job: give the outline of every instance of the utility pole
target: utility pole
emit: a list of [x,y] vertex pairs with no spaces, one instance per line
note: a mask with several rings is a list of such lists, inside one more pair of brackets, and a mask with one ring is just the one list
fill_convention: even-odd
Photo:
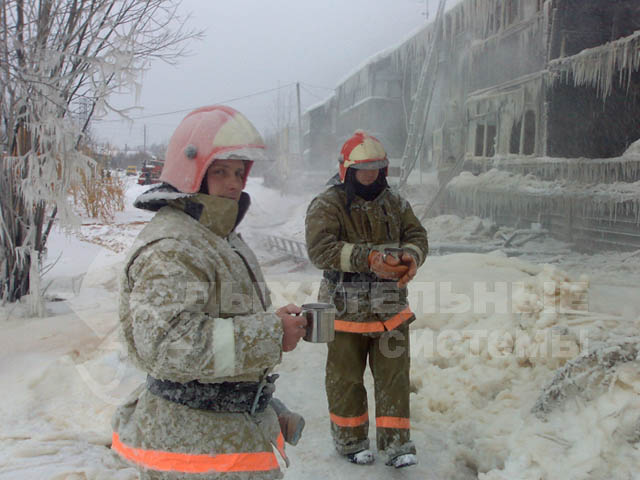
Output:
[[144,142],[143,147],[145,155],[146,154],[147,148],[146,149],[147,139],[147,127],[145,123],[143,131]]
[[299,162],[299,166],[302,166],[303,158],[302,128],[301,111],[300,83],[298,82],[296,83],[297,101],[297,105],[298,137],[298,144]]
[[425,0],[425,11],[421,14],[425,16],[425,21],[428,22],[429,18],[429,0]]

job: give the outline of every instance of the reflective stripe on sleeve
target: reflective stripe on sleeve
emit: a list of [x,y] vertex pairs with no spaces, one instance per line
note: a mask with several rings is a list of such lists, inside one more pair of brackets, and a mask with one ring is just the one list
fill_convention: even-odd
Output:
[[342,248],[340,252],[340,270],[346,272],[352,272],[353,268],[351,262],[351,255],[355,245],[351,243],[345,243]]
[[401,417],[376,417],[376,426],[382,428],[405,429],[410,429],[410,419]]
[[330,418],[333,423],[340,427],[358,427],[363,425],[367,423],[369,418],[367,411],[363,415],[356,417],[343,417],[330,413]]
[[367,322],[356,322],[340,320],[334,320],[334,329],[337,331],[351,333],[373,333],[393,330],[412,317],[413,313],[408,306],[406,308],[383,323],[379,321]]
[[215,318],[214,320],[212,337],[213,341],[212,347],[214,356],[214,373],[216,377],[227,377],[235,375],[235,337],[233,320],[229,318]]
[[126,459],[136,464],[152,470],[160,471],[192,473],[229,472],[249,472],[279,470],[278,460],[273,451],[267,452],[261,452],[226,454],[211,455],[201,454],[192,454],[140,449],[127,446],[120,441],[118,434],[114,432],[112,440],[112,449]]
[[409,243],[404,243],[406,244],[402,244],[401,248],[405,248],[411,250],[411,252],[416,254],[416,262],[418,267],[422,265],[424,258],[422,251],[419,247],[413,244]]

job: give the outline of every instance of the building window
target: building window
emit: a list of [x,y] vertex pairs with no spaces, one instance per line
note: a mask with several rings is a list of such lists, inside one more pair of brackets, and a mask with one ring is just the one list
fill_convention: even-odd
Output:
[[495,156],[495,149],[497,130],[494,120],[483,119],[484,123],[480,123],[476,124],[475,133],[475,137],[474,156],[479,157],[491,157]]
[[530,110],[527,110],[524,117],[524,123],[523,154],[528,155],[533,155],[535,151],[536,123],[536,117],[534,111]]
[[511,132],[509,153],[516,154],[520,154],[520,139],[521,135],[522,123],[521,118],[513,124]]
[[476,126],[475,149],[475,156],[480,157],[484,155],[484,142],[485,128],[484,124],[478,124]]

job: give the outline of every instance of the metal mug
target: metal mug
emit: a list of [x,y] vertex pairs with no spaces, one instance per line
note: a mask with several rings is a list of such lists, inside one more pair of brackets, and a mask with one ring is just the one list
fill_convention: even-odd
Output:
[[305,316],[307,322],[305,334],[303,340],[314,343],[327,343],[333,341],[335,337],[335,331],[334,324],[336,311],[334,304],[324,303],[310,303],[301,305],[302,310],[301,314]]
[[394,257],[399,260],[402,261],[402,256],[404,252],[404,248],[394,247],[385,247],[383,251],[383,261],[386,261],[386,256],[390,256]]

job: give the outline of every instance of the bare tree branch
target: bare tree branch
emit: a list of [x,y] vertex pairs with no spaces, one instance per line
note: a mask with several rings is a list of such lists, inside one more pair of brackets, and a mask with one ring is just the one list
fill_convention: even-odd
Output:
[[[178,15],[180,0],[3,0],[0,4],[0,154],[0,299],[14,301],[29,291],[30,262],[40,261],[55,218],[69,219],[73,214],[66,197],[71,182],[90,167],[93,161],[78,149],[95,112],[117,111],[109,103],[109,95],[134,84],[153,58],[174,63],[185,51],[186,44],[202,34],[187,28],[187,18]],[[88,100],[88,116],[80,119],[73,112],[82,99]]]

